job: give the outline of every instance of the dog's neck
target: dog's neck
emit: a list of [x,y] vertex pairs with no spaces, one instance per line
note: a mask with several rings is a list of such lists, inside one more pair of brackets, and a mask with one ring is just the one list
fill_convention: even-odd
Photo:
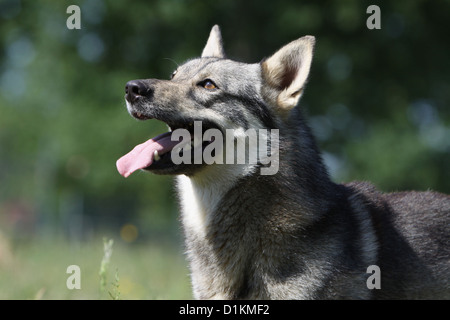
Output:
[[[265,265],[270,267],[279,256],[290,256],[283,251],[288,250],[283,244],[298,236],[298,230],[318,219],[329,203],[326,199],[332,185],[321,163],[319,154],[310,155],[305,161],[295,162],[303,146],[291,141],[282,141],[284,145],[280,150],[280,171],[274,176],[262,176],[256,166],[236,165],[217,165],[205,168],[201,173],[192,177],[180,176],[177,179],[188,257],[190,259],[195,298],[241,298],[253,296],[249,295],[245,277],[249,274],[255,274],[255,270],[249,270],[256,265]],[[256,290],[260,295],[253,298],[266,298],[262,283],[260,290]],[[208,293],[196,291],[196,282],[200,288],[210,287]],[[209,273],[208,280],[202,277]],[[259,257],[256,252],[263,253]]]
[[182,215],[183,226],[186,232],[193,232],[200,236],[205,236],[210,221],[209,219],[226,193],[242,178],[253,173],[255,169],[255,166],[243,165],[216,165],[216,168],[206,168],[199,174],[190,177],[183,175],[177,176],[177,186]]

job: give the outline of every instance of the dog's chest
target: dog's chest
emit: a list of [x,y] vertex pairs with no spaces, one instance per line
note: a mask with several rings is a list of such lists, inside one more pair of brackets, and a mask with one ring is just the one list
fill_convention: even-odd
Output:
[[182,215],[182,221],[186,232],[193,232],[200,236],[204,236],[212,215],[218,208],[219,204],[224,205],[223,199],[231,188],[237,183],[240,178],[251,173],[254,168],[247,166],[234,166],[230,167],[224,166],[220,170],[210,169],[203,173],[203,175],[194,179],[181,175],[177,177],[177,186]]
[[245,270],[248,266],[246,262],[250,254],[242,224],[236,222],[232,217],[237,217],[242,206],[229,198],[228,192],[234,184],[225,184],[224,181],[217,180],[218,184],[206,188],[199,185],[186,176],[179,176],[177,183],[182,213],[182,220],[185,236],[187,253],[190,264],[193,287],[196,298],[233,298],[245,289]]
[[198,237],[203,238],[206,234],[206,230],[208,222],[207,218],[216,207],[223,195],[215,188],[211,188],[201,187],[197,185],[189,178],[185,176],[179,176],[177,180],[178,184],[177,185],[182,214],[182,221],[185,232],[194,234]]

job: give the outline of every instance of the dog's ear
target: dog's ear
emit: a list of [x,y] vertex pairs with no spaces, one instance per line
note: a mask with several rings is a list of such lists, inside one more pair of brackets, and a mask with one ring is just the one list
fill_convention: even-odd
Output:
[[279,50],[269,58],[265,60],[261,63],[263,77],[269,90],[265,90],[270,100],[277,106],[283,110],[289,110],[296,106],[301,96],[308,77],[312,60],[315,38],[312,36],[305,36],[286,45]]
[[225,51],[224,53],[222,38],[219,26],[218,25],[214,25],[210,33],[208,40],[204,49],[203,50],[201,57],[210,57],[225,58]]

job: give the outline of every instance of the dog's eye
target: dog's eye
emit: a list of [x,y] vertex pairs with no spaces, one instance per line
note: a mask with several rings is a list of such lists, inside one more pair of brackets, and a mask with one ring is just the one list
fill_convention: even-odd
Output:
[[215,83],[211,80],[210,79],[206,79],[206,80],[200,82],[199,85],[206,89],[211,90],[217,89],[217,87]]
[[173,79],[177,72],[177,70],[173,71],[173,72],[170,77],[172,79]]

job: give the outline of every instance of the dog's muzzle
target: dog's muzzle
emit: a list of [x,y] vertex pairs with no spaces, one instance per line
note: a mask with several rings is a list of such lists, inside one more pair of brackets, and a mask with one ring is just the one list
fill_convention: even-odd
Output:
[[146,82],[142,80],[132,80],[127,83],[125,87],[125,98],[128,102],[133,104],[134,103],[140,99],[145,96],[147,98],[152,95],[153,91],[152,87]]

